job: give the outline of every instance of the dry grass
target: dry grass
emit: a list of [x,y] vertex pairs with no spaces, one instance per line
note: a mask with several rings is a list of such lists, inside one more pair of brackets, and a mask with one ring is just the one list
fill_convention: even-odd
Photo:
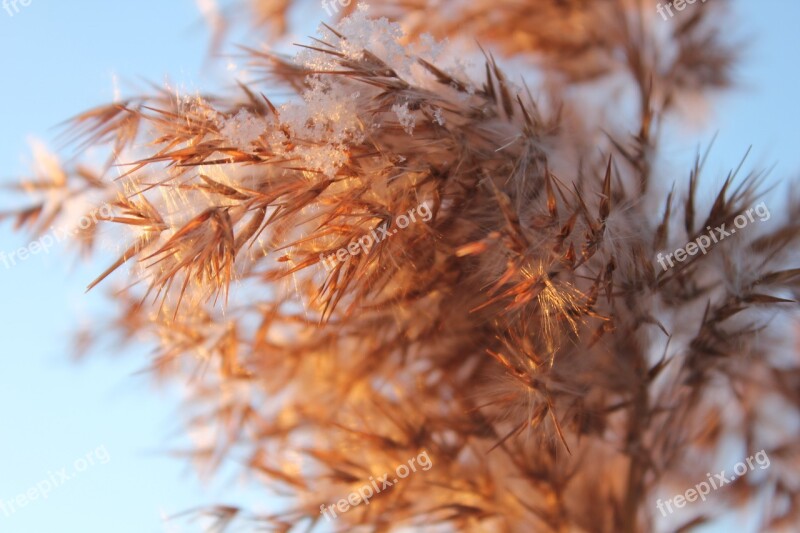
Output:
[[[703,158],[691,170],[687,186],[675,185],[656,169],[661,125],[682,95],[726,87],[734,57],[710,18],[714,6],[688,11],[668,38],[656,35],[649,3],[606,1],[491,2],[499,23],[488,24],[465,6],[462,17],[441,26],[421,2],[384,7],[412,20],[411,42],[424,30],[478,37],[507,51],[543,58],[547,81],[530,90],[510,82],[493,57],[486,55],[484,79],[471,81],[422,57],[406,72],[376,51],[354,53],[341,25],[308,44],[311,63],[297,64],[270,53],[250,50],[251,61],[273,88],[305,89],[342,107],[315,109],[316,99],[295,107],[273,104],[255,83],[225,97],[178,98],[165,92],[90,111],[72,121],[81,143],[109,146],[115,163],[126,163],[124,176],[113,181],[77,166],[25,184],[25,188],[58,188],[66,198],[85,187],[100,189],[116,210],[105,223],[129,229],[129,243],[91,288],[125,264],[135,264],[133,283],[114,296],[121,317],[107,325],[132,343],[143,332],[159,340],[152,371],[160,376],[191,380],[190,424],[214,429],[214,439],[198,443],[196,459],[215,466],[234,450],[265,485],[293,499],[279,514],[252,517],[274,531],[298,530],[321,521],[319,504],[337,501],[373,475],[388,471],[425,448],[435,467],[345,514],[335,525],[342,530],[386,531],[406,525],[421,531],[652,531],[656,491],[678,493],[704,477],[725,444],[752,453],[764,447],[774,464],[763,478],[742,479],[696,508],[695,525],[771,493],[763,521],[764,530],[799,521],[796,419],[800,405],[800,374],[793,320],[800,278],[795,261],[800,203],[792,200],[787,221],[749,230],[663,274],[654,265],[655,254],[740,214],[759,198],[761,174],[732,172],[711,203],[698,196]],[[319,259],[423,202],[435,213],[429,224],[416,224],[326,272]],[[638,100],[631,120],[602,122],[581,112],[584,91],[603,93],[586,82],[621,80]],[[225,126],[242,115],[263,126],[256,137],[236,142]],[[39,230],[44,203],[18,212],[17,224]],[[222,506],[210,511],[224,527],[244,511]],[[412,137],[392,107],[403,106],[416,118]]]

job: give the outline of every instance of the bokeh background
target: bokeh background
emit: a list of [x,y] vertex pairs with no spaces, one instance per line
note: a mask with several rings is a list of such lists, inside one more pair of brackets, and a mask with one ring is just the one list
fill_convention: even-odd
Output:
[[[35,500],[8,517],[0,509],[0,532],[22,533],[65,532],[163,532],[202,531],[202,524],[179,515],[201,505],[235,503],[268,510],[270,496],[250,491],[231,465],[213,482],[194,469],[182,452],[189,448],[181,429],[181,384],[155,387],[147,376],[148,348],[120,354],[106,344],[94,356],[76,363],[72,357],[74,331],[111,312],[101,288],[85,294],[85,287],[106,265],[83,263],[65,245],[58,245],[48,254],[37,254],[7,270],[0,262],[0,500],[7,501],[102,445],[112,458],[106,465],[97,464],[53,491],[46,500]],[[57,124],[71,116],[153,82],[188,92],[216,90],[237,66],[235,58],[209,58],[210,28],[198,9],[209,0],[146,0],[106,2],[98,0],[34,0],[13,16],[0,9],[0,183],[10,183],[31,172],[31,144],[37,140],[52,148],[59,148]],[[750,166],[773,167],[770,182],[797,178],[800,168],[800,113],[796,51],[800,48],[800,3],[787,0],[733,1],[732,30],[744,47],[744,60],[736,72],[737,90],[718,95],[688,124],[672,125],[662,165],[682,181],[697,150],[718,135],[706,170],[721,180],[752,144]],[[0,229],[0,250],[8,253],[31,242],[29,236],[13,233],[7,222]],[[308,34],[327,13],[312,0],[296,16]],[[739,517],[704,531],[753,530]],[[19,204],[19,198],[0,190],[0,210]],[[245,35],[233,35],[240,43],[256,44]]]

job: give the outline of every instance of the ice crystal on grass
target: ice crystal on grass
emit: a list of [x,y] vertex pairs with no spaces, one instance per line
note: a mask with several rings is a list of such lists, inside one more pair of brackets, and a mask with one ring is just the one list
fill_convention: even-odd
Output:
[[[87,111],[72,122],[84,144],[106,146],[125,170],[124,179],[111,179],[80,166],[47,164],[45,175],[20,187],[31,192],[59,191],[16,213],[17,223],[37,231],[65,212],[64,198],[90,193],[111,203],[115,212],[103,224],[134,228],[133,237],[90,286],[102,283],[123,265],[135,264],[134,281],[114,296],[122,315],[108,325],[131,342],[149,333],[158,343],[152,372],[185,380],[191,389],[192,425],[215,440],[203,441],[196,457],[214,468],[233,452],[258,479],[281,491],[290,503],[270,513],[247,516],[266,528],[283,531],[318,527],[321,505],[330,504],[426,449],[435,465],[337,518],[340,530],[549,531],[635,532],[655,529],[655,497],[674,486],[693,486],[727,443],[767,452],[776,464],[762,483],[738,484],[715,495],[717,510],[773,499],[777,504],[761,513],[769,526],[798,523],[798,442],[792,431],[760,432],[800,413],[800,366],[794,332],[765,321],[765,309],[795,320],[800,278],[797,262],[800,204],[792,197],[784,222],[753,227],[666,272],[658,271],[657,253],[689,243],[708,226],[727,225],[760,198],[762,174],[735,169],[708,201],[696,192],[705,175],[700,155],[682,185],[658,167],[662,126],[686,93],[725,87],[734,56],[715,29],[722,3],[694,4],[671,32],[653,31],[653,7],[629,0],[447,0],[372,6],[345,9],[347,16],[302,45],[295,59],[250,48],[251,70],[265,75],[231,95],[176,98],[168,91]],[[285,28],[289,1],[251,0],[259,24]],[[501,69],[503,51],[526,52],[532,74],[525,83]],[[222,527],[245,512],[232,506],[208,509]],[[401,227],[401,215],[426,205],[431,219]],[[389,236],[353,254],[353,244],[385,230]],[[324,256],[347,253],[330,271],[320,264]],[[481,57],[481,68],[468,77],[464,64]],[[289,89],[293,96],[276,105],[269,96]],[[658,54],[664,38],[677,55]],[[678,529],[707,521],[699,513]],[[427,32],[459,41],[437,44]]]
[[391,109],[395,113],[400,124],[406,133],[412,136],[416,120],[414,113],[409,110],[408,102],[401,104],[394,104]]
[[268,130],[267,124],[262,117],[258,117],[244,109],[240,109],[236,115],[222,119],[220,126],[220,133],[225,138],[234,146],[246,149],[260,137],[265,134]]

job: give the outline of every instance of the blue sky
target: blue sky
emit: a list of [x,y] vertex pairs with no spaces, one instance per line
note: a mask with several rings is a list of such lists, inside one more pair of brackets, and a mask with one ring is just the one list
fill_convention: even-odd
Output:
[[[46,531],[125,532],[196,531],[198,527],[168,529],[161,518],[202,504],[238,502],[242,492],[235,476],[225,475],[220,483],[205,486],[186,462],[165,455],[165,443],[177,444],[174,435],[180,432],[179,388],[157,388],[137,372],[147,365],[147,352],[119,354],[110,349],[75,366],[68,357],[74,329],[108,310],[101,291],[83,292],[102,264],[80,264],[62,249],[40,254],[9,270],[0,265],[0,338],[0,404],[3,414],[3,436],[0,440],[0,502],[9,500],[102,446],[111,458],[106,464],[96,464],[52,491],[46,501],[33,501],[7,518],[0,509],[0,532],[39,533]],[[213,87],[212,73],[205,69],[208,35],[193,0],[119,2],[34,0],[12,17],[0,10],[0,180],[27,173],[30,161],[28,139],[37,138],[52,142],[55,132],[53,126],[80,111],[112,100],[115,75],[124,89],[126,81],[167,79],[189,90]],[[800,106],[796,104],[799,4],[778,0],[736,2],[737,16],[754,43],[737,75],[742,89],[716,99],[708,127],[681,130],[667,148],[667,156],[682,170],[700,143],[706,144],[716,131],[720,132],[708,170],[725,173],[753,143],[753,163],[776,164],[775,179],[795,178],[800,167]],[[11,233],[7,224],[0,230],[0,251],[10,252],[29,242],[24,235]],[[250,494],[251,501],[267,504],[265,493]],[[0,193],[0,209],[10,204],[6,193]],[[325,16],[321,9],[308,14],[308,20]]]
[[[102,264],[81,264],[61,245],[46,255],[40,254],[9,270],[0,265],[0,333],[0,405],[4,405],[3,437],[0,441],[0,500],[8,502],[57,471],[103,445],[111,459],[105,464],[97,463],[52,491],[46,501],[34,500],[8,517],[0,509],[0,532],[41,533],[46,531],[121,532],[198,531],[196,527],[167,529],[161,519],[202,504],[226,503],[235,499],[230,476],[222,483],[205,488],[185,460],[168,457],[163,450],[181,443],[172,437],[180,432],[179,389],[156,389],[145,376],[135,374],[147,365],[147,352],[120,354],[108,349],[76,366],[69,359],[74,328],[107,310],[102,291],[83,292]],[[12,17],[0,10],[0,139],[0,177],[4,180],[29,171],[28,139],[54,140],[56,124],[82,110],[112,100],[115,74],[124,89],[126,80],[142,85],[141,79],[172,82],[193,89],[210,76],[204,67],[209,36],[192,0],[119,2],[34,0]],[[11,252],[29,241],[5,225],[0,233],[0,250]],[[2,192],[0,206],[7,207],[11,199]]]

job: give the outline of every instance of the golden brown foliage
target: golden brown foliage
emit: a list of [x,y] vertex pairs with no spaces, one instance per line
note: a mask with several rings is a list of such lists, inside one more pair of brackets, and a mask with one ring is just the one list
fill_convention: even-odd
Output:
[[[475,83],[423,56],[408,64],[356,46],[341,24],[310,43],[306,63],[252,50],[252,63],[272,83],[307,95],[298,107],[272,104],[258,84],[243,85],[240,95],[183,98],[163,93],[86,112],[73,121],[82,141],[110,146],[118,164],[125,155],[146,152],[115,181],[72,167],[50,176],[46,187],[101,187],[116,212],[104,222],[132,230],[122,254],[90,287],[125,264],[135,264],[133,284],[115,297],[122,317],[112,326],[132,341],[135,332],[152,334],[160,345],[153,367],[160,376],[192,377],[191,425],[215,429],[213,441],[199,443],[197,455],[216,465],[234,450],[247,455],[247,467],[290,502],[278,512],[254,518],[280,532],[323,521],[319,510],[425,449],[435,465],[341,516],[335,526],[342,530],[384,531],[409,525],[419,531],[651,531],[656,517],[655,495],[679,493],[703,479],[725,445],[750,454],[765,448],[774,465],[719,492],[690,519],[695,525],[768,493],[775,507],[764,510],[764,528],[798,520],[797,431],[780,427],[800,410],[800,366],[789,319],[800,284],[799,272],[792,267],[800,203],[791,204],[789,222],[748,229],[663,273],[654,258],[734,218],[758,201],[761,174],[732,172],[711,203],[698,195],[703,160],[699,156],[688,183],[668,193],[655,164],[661,124],[682,94],[726,87],[733,56],[708,17],[717,7],[695,5],[667,38],[656,35],[651,7],[623,0],[492,2],[492,19],[479,16],[484,3],[462,6],[461,16],[441,25],[423,1],[380,7],[407,23],[411,43],[424,31],[475,36],[508,52],[544,57],[548,80],[531,91],[512,82],[487,53],[483,78]],[[623,79],[637,99],[633,122],[598,123],[581,114],[581,94],[591,80]],[[434,215],[325,270],[319,260],[424,202]],[[38,204],[16,216],[19,225],[34,225],[42,208]],[[221,506],[209,511],[226,525],[242,511]]]

